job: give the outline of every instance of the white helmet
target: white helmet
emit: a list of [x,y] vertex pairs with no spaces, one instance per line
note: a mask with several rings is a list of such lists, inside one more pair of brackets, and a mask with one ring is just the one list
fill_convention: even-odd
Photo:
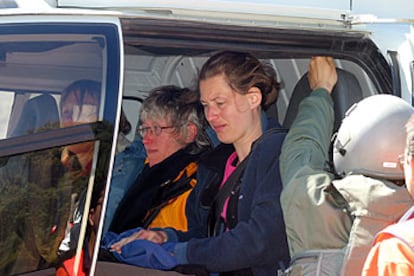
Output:
[[391,95],[381,94],[368,97],[350,107],[346,113],[338,132],[333,145],[333,150],[334,166],[337,173],[342,176],[350,174],[361,174],[372,177],[383,178],[390,180],[397,180],[404,179],[403,167],[399,163],[399,156],[404,153],[406,138],[406,134],[405,125],[410,116],[414,113],[414,108],[401,98]]

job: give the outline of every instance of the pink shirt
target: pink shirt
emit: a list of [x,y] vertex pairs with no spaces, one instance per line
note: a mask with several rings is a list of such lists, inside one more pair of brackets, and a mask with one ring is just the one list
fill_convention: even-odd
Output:
[[[222,182],[220,186],[220,190],[224,185],[224,184],[232,173],[235,171],[236,167],[234,164],[234,162],[238,157],[236,153],[237,152],[233,152],[228,158],[226,163],[225,168],[224,174]],[[227,209],[229,198],[227,198],[224,204],[222,212],[221,211],[221,216],[225,222],[227,221],[226,218]]]

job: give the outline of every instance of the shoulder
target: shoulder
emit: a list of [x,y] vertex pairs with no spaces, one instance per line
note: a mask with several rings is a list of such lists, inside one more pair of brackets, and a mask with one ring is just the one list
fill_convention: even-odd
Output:
[[264,132],[262,136],[254,143],[252,150],[255,151],[262,150],[273,151],[276,149],[280,149],[288,130],[283,128],[271,128]]
[[287,129],[278,128],[274,128],[268,130],[253,144],[248,163],[249,170],[258,167],[261,171],[273,169],[276,165],[277,169],[279,166],[279,157],[281,152],[281,148],[285,137],[287,132]]
[[414,255],[414,233],[411,231],[414,227],[414,219],[409,219],[409,220],[391,225],[385,228],[385,229],[378,233],[376,237],[376,241],[384,241],[390,238],[394,237],[398,239],[407,244],[411,249]]
[[391,237],[382,241],[374,246],[373,250],[377,252],[379,257],[378,262],[382,263],[408,264],[406,263],[413,264],[414,262],[414,253],[412,249],[405,243],[399,239],[394,237]]
[[259,141],[268,141],[283,140],[286,135],[288,131],[288,129],[279,127],[274,127],[276,128],[271,128],[265,131]]
[[366,261],[364,267],[363,275],[413,275],[414,271],[414,255],[412,251],[404,244],[397,238],[392,237],[375,244],[373,248],[370,251]]
[[144,146],[141,139],[137,138],[129,145],[122,151],[116,154],[116,160],[132,158],[137,158],[144,159],[146,158],[146,154]]

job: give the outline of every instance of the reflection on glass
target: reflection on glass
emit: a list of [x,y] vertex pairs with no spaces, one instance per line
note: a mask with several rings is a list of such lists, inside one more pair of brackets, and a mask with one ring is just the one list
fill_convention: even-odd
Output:
[[13,101],[13,93],[10,92],[0,91],[0,139],[2,139],[6,137],[7,133],[8,123]]
[[[11,117],[10,124],[11,130],[9,130],[10,134],[7,136],[12,137],[31,134],[45,131],[59,127],[59,114],[56,101],[55,101],[54,97],[49,94],[44,94],[40,95],[37,95],[25,101],[17,117],[17,112]],[[26,95],[17,95],[15,99],[25,98],[31,94],[26,93]],[[19,100],[14,101],[19,103]]]
[[[0,158],[0,275],[17,274],[55,266],[70,251],[58,249],[63,246],[65,237],[70,236],[74,224],[78,218],[76,214],[83,212],[83,195],[87,188],[91,170],[85,170],[75,154],[67,152],[69,162],[62,163],[62,148],[54,148],[43,151],[33,152],[27,154]],[[67,245],[69,250],[76,250],[77,243],[70,241]]]
[[67,127],[84,123],[88,123],[97,121],[99,112],[99,108],[101,92],[101,84],[95,81],[83,79],[71,83],[63,92],[60,99],[61,115],[61,123],[62,127]]
[[[102,61],[107,47],[101,43],[106,40],[94,30],[91,34],[83,34],[65,33],[56,26],[59,30],[58,32],[38,33],[42,28],[30,25],[23,28],[23,33],[20,27],[3,24],[0,28],[0,44],[1,54],[0,79],[0,139],[36,133],[64,126],[62,120],[68,117],[61,113],[60,99],[68,93],[71,102],[78,101],[78,109],[71,108],[75,112],[69,121],[81,123],[96,121],[98,117],[97,112],[103,112],[99,108],[100,101],[104,99],[101,95],[101,83],[104,70]],[[95,98],[97,93],[98,103]]]

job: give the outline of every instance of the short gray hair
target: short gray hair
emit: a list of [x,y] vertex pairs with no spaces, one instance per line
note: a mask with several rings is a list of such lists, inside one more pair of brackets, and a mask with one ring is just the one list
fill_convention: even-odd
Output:
[[187,130],[186,126],[190,123],[194,124],[197,128],[197,135],[194,142],[189,147],[189,152],[195,154],[200,152],[207,146],[209,146],[209,140],[205,132],[206,122],[200,102],[198,93],[187,88],[182,88],[172,85],[167,85],[153,89],[148,96],[143,102],[140,112],[140,124],[149,119],[167,119],[177,132],[178,133],[182,132],[182,138],[187,135]]

